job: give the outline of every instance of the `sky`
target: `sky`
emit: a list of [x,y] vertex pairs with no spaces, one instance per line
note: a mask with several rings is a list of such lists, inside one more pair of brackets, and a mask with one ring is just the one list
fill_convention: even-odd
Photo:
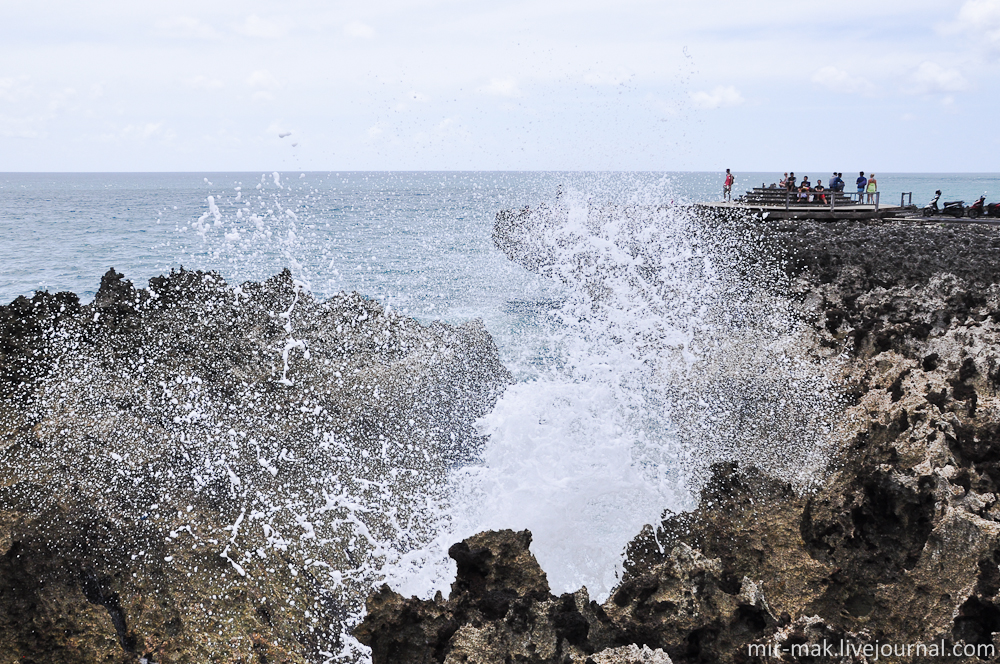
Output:
[[709,0],[371,0],[367,3],[311,0],[54,1],[0,0],[0,172],[37,171],[462,170],[538,170],[773,171],[1000,172],[1000,0],[893,0],[820,2]]

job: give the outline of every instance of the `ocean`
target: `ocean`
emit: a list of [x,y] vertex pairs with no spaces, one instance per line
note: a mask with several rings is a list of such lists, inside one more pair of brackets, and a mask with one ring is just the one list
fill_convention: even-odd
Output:
[[[273,173],[0,173],[0,220],[5,236],[0,252],[4,267],[0,287],[0,302],[39,290],[72,290],[87,302],[96,292],[99,276],[111,265],[139,283],[172,267],[220,270],[233,281],[272,274],[294,258],[312,277],[318,295],[351,288],[388,302],[403,302],[419,319],[462,317],[465,306],[476,316],[495,308],[489,293],[495,289],[476,283],[483,270],[501,270],[522,289],[529,283],[494,250],[488,236],[496,211],[552,200],[559,185],[576,189],[597,200],[647,199],[663,202],[696,202],[720,199],[722,173],[436,172],[279,173],[277,185]],[[303,219],[294,247],[275,240],[266,246],[236,247],[219,239],[223,234],[191,231],[191,224],[208,211],[208,196],[214,197],[225,221],[240,203],[251,202],[254,212],[289,208]],[[1000,174],[886,174],[877,174],[884,202],[897,203],[901,193],[909,191],[915,204],[924,205],[941,188],[944,200],[973,201],[985,192],[989,201],[1000,200]],[[734,193],[780,180],[779,173],[736,173]],[[229,231],[246,223],[231,217]],[[853,173],[847,173],[848,189],[853,187]],[[484,297],[493,304],[482,307]]]
[[[707,462],[751,457],[793,481],[808,484],[810,472],[822,464],[823,447],[840,407],[832,367],[806,355],[793,304],[761,284],[780,282],[778,269],[750,276],[733,266],[752,248],[752,239],[707,226],[683,204],[720,199],[721,173],[304,173],[263,173],[1,174],[0,302],[40,290],[77,292],[84,302],[94,299],[103,274],[112,266],[141,288],[154,276],[183,268],[216,271],[231,285],[268,278],[286,268],[318,300],[353,290],[423,324],[482,320],[516,381],[476,426],[486,443],[465,463],[449,470],[448,490],[435,496],[421,535],[378,544],[394,553],[365,568],[372,585],[386,581],[402,593],[427,596],[446,588],[454,571],[445,554],[451,543],[485,528],[531,529],[534,551],[557,593],[587,586],[593,598],[604,598],[618,579],[624,545],[665,510],[689,509]],[[973,200],[984,192],[1000,192],[1000,175],[877,174],[886,201],[909,191],[921,206],[940,187],[946,200]],[[490,237],[499,210],[525,211],[531,230],[504,254]],[[734,193],[778,180],[780,173],[738,173]],[[786,441],[779,457],[766,458],[775,441]],[[359,515],[375,508],[354,495]]]

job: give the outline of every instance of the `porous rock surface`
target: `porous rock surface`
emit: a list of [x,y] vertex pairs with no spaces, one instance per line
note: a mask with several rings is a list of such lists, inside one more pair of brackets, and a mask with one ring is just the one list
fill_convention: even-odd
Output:
[[[379,500],[395,506],[395,518],[408,518],[399,494],[413,494],[412,483],[424,489],[477,447],[473,421],[488,411],[510,379],[483,324],[423,326],[353,292],[317,302],[285,272],[264,282],[230,286],[217,274],[181,270],[152,280],[147,289],[138,289],[113,269],[104,276],[94,302],[82,306],[74,293],[37,293],[0,308],[0,663],[323,662],[339,651],[343,622],[371,586],[360,569],[375,537],[393,535]],[[344,505],[365,495],[372,509],[360,512]],[[389,473],[384,466],[388,453],[403,472]]]
[[[646,527],[627,547],[624,579],[601,606],[589,600],[585,589],[556,598],[548,592],[542,572],[528,552],[529,533],[483,533],[453,548],[459,573],[448,600],[404,599],[385,587],[369,599],[368,616],[356,633],[373,648],[374,662],[567,662],[641,661],[706,662],[810,662],[939,661],[912,647],[919,643],[948,649],[944,661],[986,661],[990,646],[1000,647],[1000,316],[1000,231],[984,226],[796,222],[760,225],[756,231],[786,268],[788,290],[811,329],[815,356],[840,361],[845,404],[835,453],[814,491],[802,492],[751,467],[717,464],[697,509]],[[887,644],[896,648],[887,658],[872,651]],[[632,646],[625,660],[610,660]]]

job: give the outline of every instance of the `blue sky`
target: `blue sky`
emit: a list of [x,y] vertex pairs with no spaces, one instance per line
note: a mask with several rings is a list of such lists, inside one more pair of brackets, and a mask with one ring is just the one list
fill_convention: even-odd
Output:
[[876,171],[999,171],[1000,137],[1000,0],[843,2],[839,3],[605,0],[319,2],[200,1],[75,3],[45,1],[0,5],[0,171],[429,170],[626,170],[849,171],[859,164]]

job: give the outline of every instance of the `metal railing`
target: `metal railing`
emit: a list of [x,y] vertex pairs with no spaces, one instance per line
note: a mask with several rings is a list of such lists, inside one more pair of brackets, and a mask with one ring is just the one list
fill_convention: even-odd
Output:
[[912,204],[912,192],[902,192],[901,195],[900,207],[905,207]]
[[[785,209],[788,210],[792,201],[801,199],[800,193],[805,193],[807,197],[812,197],[814,199],[823,196],[829,196],[829,204],[831,212],[835,211],[838,194],[848,197],[852,204],[863,205],[870,205],[874,204],[875,210],[878,213],[880,204],[880,192],[876,191],[871,193],[863,192],[839,192],[825,189],[820,192],[799,192],[795,190],[786,189],[785,202]],[[808,198],[806,198],[806,202],[813,202]],[[865,198],[873,202],[866,203]]]
[[[876,213],[878,211],[880,202],[880,192],[877,191],[872,193],[864,192],[844,192],[851,199],[852,203],[859,205],[870,205],[874,204]],[[865,202],[869,200],[874,202]]]

